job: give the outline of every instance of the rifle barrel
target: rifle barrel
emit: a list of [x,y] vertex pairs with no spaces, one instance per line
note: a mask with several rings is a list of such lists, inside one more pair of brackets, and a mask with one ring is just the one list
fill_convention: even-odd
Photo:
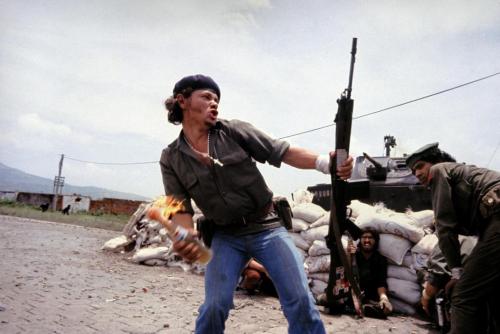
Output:
[[357,38],[353,38],[352,43],[351,56],[351,60],[350,69],[348,86],[347,91],[347,98],[350,99],[351,97],[352,84],[354,67],[355,60],[355,56],[357,51]]

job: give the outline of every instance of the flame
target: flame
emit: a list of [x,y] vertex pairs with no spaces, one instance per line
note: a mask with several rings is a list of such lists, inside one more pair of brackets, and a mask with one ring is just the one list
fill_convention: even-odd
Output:
[[164,218],[169,219],[179,211],[184,211],[185,209],[183,202],[176,199],[172,196],[159,196],[152,204],[152,208],[160,208],[161,214]]

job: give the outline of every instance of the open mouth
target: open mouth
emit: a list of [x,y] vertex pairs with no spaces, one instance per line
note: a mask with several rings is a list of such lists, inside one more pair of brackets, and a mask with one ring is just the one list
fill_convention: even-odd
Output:
[[217,119],[218,111],[214,110],[209,112],[211,113],[209,114],[210,118],[215,119],[213,120]]
[[363,246],[369,246],[367,247],[371,246],[371,243],[370,242],[367,242],[363,243]]

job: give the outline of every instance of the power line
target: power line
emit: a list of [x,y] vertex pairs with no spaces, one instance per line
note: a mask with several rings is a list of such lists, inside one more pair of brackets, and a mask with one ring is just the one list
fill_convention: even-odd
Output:
[[333,123],[320,127],[312,129],[297,133],[292,134],[287,136],[277,138],[280,139],[284,139],[299,135],[307,133],[312,132],[329,127],[333,126],[336,123]]
[[415,99],[411,100],[385,108],[372,112],[355,117],[353,117],[353,119],[357,119],[385,111],[391,109],[405,105],[411,103],[428,98],[434,96],[453,90],[472,84],[489,78],[500,74],[500,72],[498,72],[493,74],[471,81],[463,84],[434,93]]
[[[352,118],[357,119],[379,113],[405,105],[425,99],[441,94],[487,79],[500,74],[500,72],[497,72],[465,83],[453,87],[430,94],[414,99],[407,101],[388,107],[381,109],[365,114],[358,116]],[[106,165],[129,165],[150,164],[157,163],[160,161],[133,162],[115,163],[117,162],[99,162],[87,161],[69,157],[65,158],[79,162]],[[277,139],[284,139],[308,133],[320,130],[332,126],[336,123],[332,123],[323,126],[288,135],[286,136],[280,137]],[[489,164],[498,149],[500,145],[500,141],[488,163]]]
[[[500,74],[500,72],[497,72],[490,75],[473,80],[450,88],[443,90],[427,95],[414,99],[404,102],[388,107],[365,114],[358,116],[352,118],[357,119],[379,113],[388,110],[392,109],[408,104],[438,95],[447,92],[469,85],[492,77]],[[336,123],[333,123],[320,127],[304,131],[278,138],[279,139],[283,139],[288,138],[307,133],[319,130],[324,128],[333,126]]]
[[156,164],[160,161],[155,161],[135,162],[121,162],[123,163],[117,162],[98,162],[82,160],[66,156],[65,157],[65,158],[71,160],[86,163],[96,164],[103,165],[131,165],[148,164],[152,164],[154,163]]

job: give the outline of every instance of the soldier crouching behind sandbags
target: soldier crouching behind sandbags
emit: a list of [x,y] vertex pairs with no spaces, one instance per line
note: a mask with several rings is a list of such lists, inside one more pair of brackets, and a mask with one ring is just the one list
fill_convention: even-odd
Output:
[[359,281],[360,287],[363,292],[363,311],[366,317],[383,318],[392,313],[393,308],[387,296],[387,259],[377,251],[380,239],[378,232],[369,228],[364,228],[362,232],[357,248],[352,244],[348,246],[349,250],[356,258],[356,263],[359,276]]

